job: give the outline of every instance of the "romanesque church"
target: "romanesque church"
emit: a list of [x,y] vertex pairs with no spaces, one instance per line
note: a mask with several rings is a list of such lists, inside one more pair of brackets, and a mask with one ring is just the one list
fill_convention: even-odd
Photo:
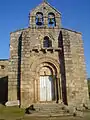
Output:
[[67,29],[62,27],[61,22],[61,13],[56,9],[50,5],[47,1],[44,1],[29,13],[29,25],[27,28],[18,30],[10,33],[10,58],[7,60],[0,60],[0,96],[2,96],[2,98],[0,98],[0,102],[5,101],[3,102],[12,101],[19,101],[21,107],[26,107],[30,105],[30,104],[37,103],[41,104],[44,103],[58,103],[62,102],[66,105],[74,104],[75,105],[83,103],[86,103],[88,99],[88,91],[86,77],[86,73],[84,55],[83,43],[82,38],[82,34],[79,32]]

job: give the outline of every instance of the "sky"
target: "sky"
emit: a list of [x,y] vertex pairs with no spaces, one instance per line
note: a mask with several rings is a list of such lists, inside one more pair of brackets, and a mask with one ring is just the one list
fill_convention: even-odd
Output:
[[[10,54],[9,48],[10,40],[10,32],[11,32],[15,31],[19,29],[26,28],[29,26],[29,21],[28,17],[30,10],[31,10],[40,4],[43,0],[0,0],[0,59],[8,59]],[[48,0],[48,2],[58,10],[61,12],[62,16],[62,27],[70,29],[81,32],[82,33],[82,37],[84,44],[85,61],[86,63],[87,77],[90,77],[90,41],[90,0]]]

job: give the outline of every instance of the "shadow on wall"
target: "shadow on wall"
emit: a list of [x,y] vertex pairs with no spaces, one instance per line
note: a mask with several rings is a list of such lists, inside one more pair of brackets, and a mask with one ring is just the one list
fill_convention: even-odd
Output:
[[7,76],[0,78],[0,104],[5,104],[8,100],[8,76]]
[[65,66],[64,53],[63,42],[63,38],[61,30],[58,38],[58,47],[62,48],[62,52],[59,52],[59,60],[61,64],[60,65],[61,79],[62,91],[62,95],[63,101],[65,105],[68,105],[67,99],[67,95],[66,82],[66,75]]
[[87,82],[88,84],[88,88],[89,98],[90,100],[90,78],[88,78]]
[[[17,85],[18,83],[17,88],[17,97],[20,102],[21,100],[21,96],[20,91],[21,93],[20,89],[21,79],[21,56],[22,42],[22,32],[21,34],[18,41],[18,68],[17,81]],[[21,102],[20,103],[21,105]]]

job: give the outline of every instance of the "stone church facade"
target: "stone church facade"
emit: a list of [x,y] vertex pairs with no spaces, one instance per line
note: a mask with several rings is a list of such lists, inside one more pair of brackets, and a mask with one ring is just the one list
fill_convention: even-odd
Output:
[[[83,43],[82,38],[82,34],[76,31],[71,30],[63,28],[62,29],[61,20],[61,13],[50,5],[48,2],[44,1],[42,3],[30,12],[29,17],[29,27],[25,29],[19,30],[11,33],[10,36],[10,57],[8,61],[6,59],[6,66],[5,70],[8,66],[8,70],[6,70],[6,74],[8,77],[8,101],[14,101],[19,100],[22,107],[24,107],[28,106],[33,103],[58,103],[62,102],[67,105],[73,104],[78,105],[76,104],[86,103],[88,99],[88,91],[86,77],[86,73],[84,55]],[[0,65],[2,61],[1,59],[0,63]],[[3,70],[0,70],[0,74],[1,72]],[[5,63],[5,61],[2,62]]]

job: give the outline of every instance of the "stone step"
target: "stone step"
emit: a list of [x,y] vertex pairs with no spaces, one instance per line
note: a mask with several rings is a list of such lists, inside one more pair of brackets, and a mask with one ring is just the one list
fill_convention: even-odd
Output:
[[54,109],[58,110],[62,109],[62,105],[58,104],[34,104],[34,108],[36,109],[45,110],[56,110]]
[[34,111],[36,112],[32,112],[32,113],[28,115],[33,116],[49,116],[47,117],[54,116],[71,116],[71,114],[62,112],[40,112],[42,111],[38,112]]
[[47,104],[43,103],[44,104],[40,103],[42,104],[39,103],[37,104],[33,104],[33,106],[35,109],[36,110],[31,110],[30,113],[31,116],[70,116],[70,113],[69,113],[62,109],[63,107],[63,105],[62,104],[50,103],[45,103]]
[[40,108],[38,107],[47,108],[54,108],[52,107],[57,108],[62,108],[62,105],[60,104],[34,104],[34,107]]
[[56,112],[61,112],[65,110],[59,109],[34,109],[37,111],[42,111],[40,112],[45,111],[50,112],[48,111],[53,112],[55,111]]
[[61,109],[59,109],[55,108],[57,109],[53,108],[54,109],[47,108],[43,109],[45,108],[41,109],[43,108],[35,108],[36,111],[53,111],[51,112],[56,111],[56,112],[61,111],[65,111]]
[[55,114],[63,115],[67,115],[65,114],[69,115],[69,113],[68,113],[64,110],[61,108],[63,107],[62,104],[58,104],[54,103],[50,104],[51,103],[45,104],[41,104],[43,103],[39,104],[41,103],[37,104],[33,104],[35,109],[35,111],[32,111],[32,114],[36,114],[37,112],[37,114],[46,115],[50,115],[54,114],[57,115]]

